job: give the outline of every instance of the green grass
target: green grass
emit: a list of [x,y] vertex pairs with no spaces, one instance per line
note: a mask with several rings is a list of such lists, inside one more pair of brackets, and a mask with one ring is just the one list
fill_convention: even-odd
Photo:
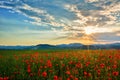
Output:
[[[81,50],[75,49],[77,50],[67,49],[62,50],[55,49],[57,50],[0,50],[0,79],[3,80],[3,78],[7,78],[10,80],[65,80],[69,79],[72,80],[78,79],[79,80],[107,80],[111,79],[114,80],[118,80],[120,77],[119,70],[120,72],[120,50]],[[56,79],[54,78],[56,75]],[[44,73],[45,71],[46,75]],[[29,70],[31,71],[28,71]]]

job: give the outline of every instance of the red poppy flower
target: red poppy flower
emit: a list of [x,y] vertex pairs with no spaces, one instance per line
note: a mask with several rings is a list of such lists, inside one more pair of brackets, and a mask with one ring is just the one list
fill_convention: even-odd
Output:
[[52,63],[49,59],[47,62],[47,67],[51,68],[52,67]]
[[9,80],[9,77],[3,77],[5,78],[1,77],[0,76],[0,80]]
[[58,80],[58,76],[55,75],[54,78],[54,80]]
[[100,66],[102,68],[104,68],[105,64],[103,63],[101,63]]
[[112,68],[116,69],[117,67],[118,66],[114,64],[112,67]]
[[27,67],[27,72],[30,73],[31,71],[31,66],[29,64]]
[[85,70],[84,72],[84,76],[87,76],[87,72]]
[[70,80],[70,78],[67,78],[67,80]]
[[112,74],[115,76],[118,76],[119,74],[119,72],[118,71],[114,71]]
[[70,75],[71,74],[70,71],[66,71],[66,74]]
[[78,80],[78,78],[73,79],[76,80]]
[[112,80],[112,78],[108,78],[108,80]]
[[47,75],[47,72],[43,72],[42,75],[44,77],[48,76]]
[[86,66],[88,66],[90,63],[91,62],[86,62]]

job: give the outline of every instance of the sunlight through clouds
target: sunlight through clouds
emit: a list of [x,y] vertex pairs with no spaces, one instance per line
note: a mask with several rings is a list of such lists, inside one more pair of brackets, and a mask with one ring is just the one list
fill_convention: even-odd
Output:
[[[120,30],[120,6],[120,1],[118,0],[77,0],[73,1],[63,0],[58,1],[54,0],[50,1],[44,0],[36,0],[32,1],[28,0],[1,0],[0,3],[0,16],[1,20],[0,23],[3,25],[0,25],[0,28],[4,31],[2,32],[6,33],[6,28],[10,25],[13,27],[15,27],[11,29],[16,31],[17,34],[16,27],[16,26],[21,24],[21,26],[28,26],[31,32],[33,28],[34,29],[37,31],[41,31],[44,29],[45,34],[48,30],[50,32],[48,34],[53,32],[57,35],[54,35],[53,39],[61,39],[65,40],[63,42],[67,39],[71,39],[71,40],[75,39],[79,41],[81,42],[79,43],[85,42],[83,37],[86,37],[86,35],[89,35],[89,39],[92,36],[94,36],[98,42],[100,38],[96,37],[97,35],[98,34],[104,37],[102,34],[104,33],[113,34],[114,38],[118,39],[119,37],[119,33],[114,34],[115,32],[119,32]],[[10,23],[10,21],[5,17],[11,17],[13,21],[16,20],[20,21],[18,22],[20,23],[15,25],[14,22]],[[2,19],[5,19],[10,24],[6,24],[2,22]],[[94,41],[93,39],[92,43],[96,43],[95,39]],[[49,36],[45,35],[45,37],[47,37]],[[42,36],[42,32],[41,35],[39,36]],[[23,28],[24,27],[20,28],[23,29]],[[51,43],[53,43],[52,40]]]

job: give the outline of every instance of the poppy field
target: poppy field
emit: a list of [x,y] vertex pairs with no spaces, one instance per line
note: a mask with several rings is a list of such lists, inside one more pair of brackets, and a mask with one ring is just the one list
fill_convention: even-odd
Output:
[[14,50],[0,50],[0,80],[119,80],[120,78],[120,50],[114,50],[110,49],[112,50]]

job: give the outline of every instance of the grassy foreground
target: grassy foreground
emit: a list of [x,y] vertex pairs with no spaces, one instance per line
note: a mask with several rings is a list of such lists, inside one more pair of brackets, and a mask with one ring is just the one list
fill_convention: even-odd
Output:
[[119,80],[120,78],[120,50],[79,50],[34,50],[0,50],[0,80]]

